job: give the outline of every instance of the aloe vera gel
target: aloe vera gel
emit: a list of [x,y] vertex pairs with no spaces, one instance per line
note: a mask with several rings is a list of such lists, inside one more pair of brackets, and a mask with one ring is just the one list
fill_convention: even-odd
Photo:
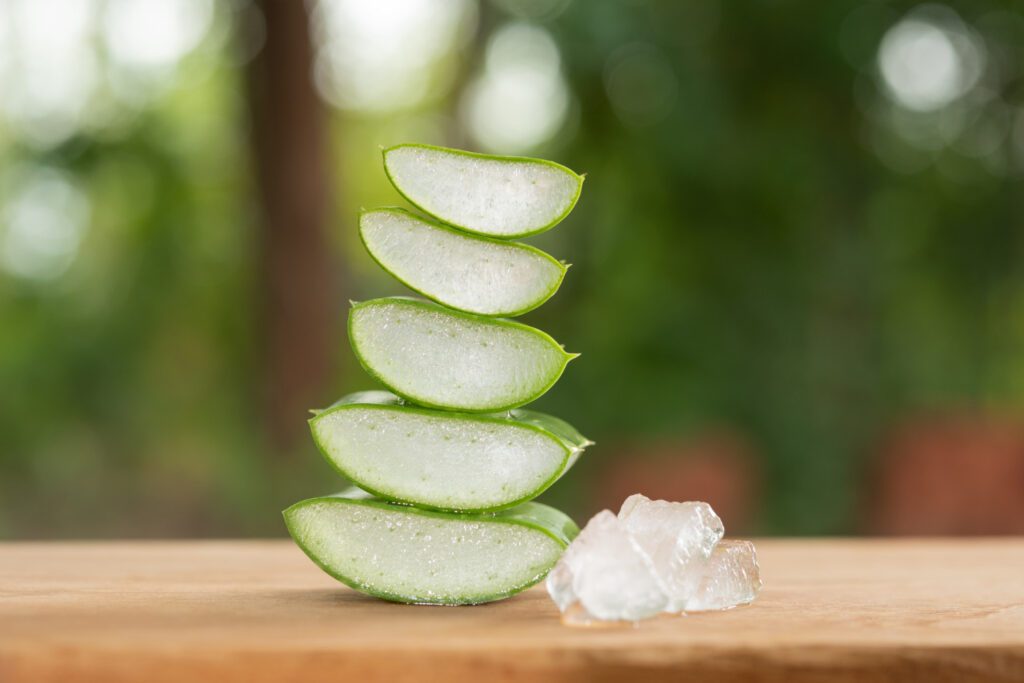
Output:
[[483,315],[516,316],[539,306],[557,291],[568,267],[542,251],[521,243],[467,234],[436,222],[421,218],[402,209],[390,208],[363,212],[360,217],[360,236],[370,255],[386,270],[411,289],[432,300],[454,309]]
[[520,408],[551,389],[574,356],[541,330],[507,319],[538,307],[557,291],[568,266],[534,247],[510,240],[550,229],[569,213],[579,196],[583,178],[561,165],[542,160],[491,156],[421,145],[403,145],[384,150],[385,171],[398,191],[427,216],[396,208],[363,211],[359,221],[360,236],[371,257],[398,280],[426,299],[391,297],[353,304],[347,328],[354,353],[366,371],[390,390],[350,394],[309,421],[315,442],[331,466],[358,487],[337,495],[301,501],[284,512],[287,528],[300,548],[324,571],[353,588],[384,599],[423,604],[473,604],[506,598],[544,579],[578,531],[572,520],[557,510],[531,501],[566,473],[590,442],[559,418]]

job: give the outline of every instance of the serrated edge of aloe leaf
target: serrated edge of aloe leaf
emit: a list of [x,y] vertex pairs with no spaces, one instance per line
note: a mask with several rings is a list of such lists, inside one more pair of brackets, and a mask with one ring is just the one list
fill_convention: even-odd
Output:
[[[580,196],[585,178],[585,174],[579,174],[565,166],[551,160],[519,156],[492,155],[420,143],[404,143],[382,148],[382,157],[385,174],[391,184],[399,194],[417,208],[438,220],[460,230],[477,235],[492,237],[499,240],[516,239],[539,234],[551,229],[567,217],[575,207]],[[550,166],[568,174],[577,180],[575,193],[564,211],[549,223],[541,227],[523,232],[505,235],[496,235],[449,221],[435,214],[408,196],[395,180],[388,165],[387,156],[389,152],[403,148],[418,148],[455,154],[480,159],[503,162],[532,163]]]
[[[563,346],[542,330],[524,324],[514,320],[485,316],[452,309],[433,302],[409,297],[396,296],[376,298],[361,302],[352,302],[346,326],[351,348],[361,366],[374,379],[405,400],[422,407],[470,413],[491,413],[515,409],[532,402],[550,390],[561,377],[569,362],[580,356],[580,353],[567,353]],[[395,302],[408,303],[418,307],[449,316],[461,318],[486,325],[501,327],[516,327],[545,339],[563,354],[563,362],[548,384],[526,399],[496,406],[488,406],[480,408],[437,404],[409,395],[393,386],[368,364],[355,341],[352,333],[353,313],[358,309],[373,305]]]
[[[477,413],[462,410],[462,414],[474,417],[481,416],[532,424],[554,435],[572,448],[582,450],[597,443],[585,436],[568,421],[550,414],[524,408],[517,408],[512,410]],[[361,404],[421,407],[407,402],[401,397],[387,390],[374,389],[350,392],[323,409],[313,409],[309,411],[314,417],[320,414],[342,406],[357,403]],[[461,411],[434,411],[444,414]]]
[[[351,491],[331,496],[321,496],[303,500],[293,504],[282,512],[286,528],[295,543],[310,560],[324,572],[352,589],[380,599],[402,603],[423,603],[415,597],[371,588],[335,571],[320,560],[299,537],[292,523],[292,512],[298,508],[315,503],[349,504],[403,512],[448,520],[519,525],[541,532],[556,542],[564,550],[579,532],[578,528],[568,516],[553,508],[532,502],[494,514],[458,514],[426,510],[363,497],[356,497]],[[443,600],[434,604],[455,605],[480,604],[508,598],[540,582],[548,574],[545,572],[522,585],[495,593],[467,597],[463,599]],[[546,525],[543,518],[547,516],[555,518],[554,512],[565,519],[558,521],[559,528],[555,529],[555,519]]]
[[[435,302],[456,310],[476,315],[491,317],[517,317],[533,310],[547,302],[559,289],[570,266],[558,260],[549,254],[531,245],[476,233],[468,233],[435,219],[423,217],[401,207],[382,207],[375,209],[363,209],[359,210],[358,230],[360,241],[372,260],[387,273],[406,287]],[[486,242],[516,250],[526,251],[542,257],[556,266],[559,272],[559,277],[551,289],[533,303],[524,308],[508,312],[482,313],[461,308],[440,299],[411,284],[385,265],[370,247],[364,234],[363,217],[373,213],[386,213],[399,214],[467,240]]]
[[[578,444],[542,426],[543,420],[535,419],[534,415],[544,418],[550,416],[532,411],[514,411],[514,413],[532,413],[525,418],[531,421],[489,414],[441,411],[420,407],[387,402],[346,401],[345,397],[329,408],[319,412],[308,421],[314,442],[325,461],[339,474],[367,492],[386,501],[435,511],[459,513],[472,512],[495,512],[511,508],[536,498],[558,481],[571,467],[585,448],[592,443],[581,435]],[[355,477],[329,455],[316,430],[315,425],[319,420],[337,412],[354,408],[388,410],[394,412],[409,412],[430,417],[459,420],[466,422],[499,424],[522,428],[544,435],[556,443],[565,452],[558,467],[548,479],[521,497],[509,502],[493,506],[460,508],[440,506],[400,496],[366,484],[362,479]],[[352,397],[371,392],[359,392]]]
[[[471,416],[486,416],[498,419],[513,419],[517,422],[529,423],[551,433],[574,448],[582,450],[597,443],[585,436],[568,421],[550,414],[524,408],[517,408],[512,410],[487,413],[475,413],[466,411],[462,413]],[[341,406],[357,403],[363,404],[422,407],[407,402],[401,397],[387,390],[374,389],[350,392],[323,409],[312,409],[308,412],[315,416]],[[458,411],[435,411],[445,414]]]

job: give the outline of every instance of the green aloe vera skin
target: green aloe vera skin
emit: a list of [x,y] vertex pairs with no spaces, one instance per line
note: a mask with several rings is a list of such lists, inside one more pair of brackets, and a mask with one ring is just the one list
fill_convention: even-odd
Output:
[[386,208],[361,212],[359,223],[360,236],[369,254],[385,270],[411,289],[436,302],[464,312],[494,316],[517,316],[538,307],[555,293],[563,280],[567,267],[549,255],[529,245],[468,234],[439,223],[424,219],[400,208]]
[[535,498],[563,475],[591,442],[564,421],[538,412],[520,409],[498,414],[471,414],[433,410],[410,406],[390,392],[376,391],[351,394],[309,420],[314,439],[325,458],[338,472],[363,489],[383,499],[438,510],[461,512],[484,512],[507,508]]
[[384,169],[395,188],[430,219],[394,207],[361,212],[359,234],[370,256],[396,279],[428,300],[392,296],[353,304],[347,321],[350,344],[364,370],[390,390],[350,394],[309,420],[314,440],[329,464],[359,487],[341,494],[302,501],[284,511],[285,524],[296,543],[323,571],[356,590],[394,602],[447,605],[479,604],[507,598],[543,580],[579,531],[571,519],[557,510],[531,501],[561,477],[591,443],[569,424],[551,416],[521,408],[553,387],[573,355],[543,331],[508,319],[544,304],[560,287],[568,266],[534,247],[511,240],[551,229],[573,209],[584,178],[557,163],[537,159],[491,156],[425,145],[401,145],[383,150]]
[[568,362],[578,355],[568,353],[546,333],[516,322],[457,312],[427,301],[395,297],[354,304],[350,312],[348,327],[351,346],[365,370],[395,393],[413,403],[426,407],[472,412],[494,412],[512,409],[533,401],[544,393],[558,380]]
[[582,187],[583,177],[565,167],[550,161],[529,158],[486,155],[426,145],[404,144],[383,150],[385,171],[397,191],[419,209],[443,222],[468,232],[500,238],[517,238],[544,232],[563,220],[576,204]]
[[494,514],[474,515],[435,512],[390,503],[353,493],[303,500],[284,511],[285,524],[296,543],[323,571],[356,590],[387,600],[408,603],[448,605],[478,604],[508,598],[543,579],[579,530],[571,519],[555,509],[533,502]]

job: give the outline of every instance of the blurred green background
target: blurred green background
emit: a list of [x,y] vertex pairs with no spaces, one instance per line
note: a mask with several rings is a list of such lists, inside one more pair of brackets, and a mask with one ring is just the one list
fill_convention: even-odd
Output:
[[414,141],[551,158],[589,175],[579,207],[559,228],[530,241],[574,264],[558,297],[524,318],[584,355],[536,407],[566,417],[599,444],[544,498],[580,519],[633,493],[712,501],[733,533],[1024,533],[1024,16],[1018,3],[981,0],[948,3],[653,0],[322,0],[311,3],[233,0],[6,0],[0,4],[0,538],[283,535],[279,511],[292,501],[342,487],[307,438],[305,411],[372,384],[355,362],[343,333],[348,301],[403,292],[359,248],[354,219],[358,208],[402,203],[380,169],[379,146]]

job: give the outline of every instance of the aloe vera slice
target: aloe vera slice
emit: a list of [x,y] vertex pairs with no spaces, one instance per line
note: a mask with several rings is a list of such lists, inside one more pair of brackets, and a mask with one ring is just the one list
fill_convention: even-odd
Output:
[[386,502],[349,492],[336,496],[314,498],[297,503],[283,512],[288,531],[302,550],[327,573],[356,590],[391,601],[430,604],[477,604],[506,598],[542,580],[579,530],[570,518],[555,509],[532,502],[495,514],[467,515],[428,511]]
[[329,463],[353,483],[385,500],[450,511],[492,511],[532,500],[562,476],[590,442],[566,423],[548,415],[522,409],[495,415],[470,414],[431,410],[404,405],[398,397],[388,392],[374,391],[348,395],[309,421],[315,442]]
[[515,316],[536,308],[553,295],[561,283],[567,267],[546,253],[528,245],[467,234],[443,225],[423,219],[403,209],[388,208],[362,212],[359,223],[361,238],[370,255],[387,271],[408,287],[435,301],[463,311],[485,315]]
[[450,310],[431,302],[396,297],[371,300],[353,305],[348,324],[350,340],[354,351],[364,368],[387,387],[409,401],[428,407],[476,412],[489,412],[511,409],[532,401],[548,390],[557,380],[570,360],[578,355],[566,353],[552,338],[540,330],[508,320],[488,318]]
[[385,170],[394,187],[415,206],[444,222],[470,232],[502,238],[522,237],[543,232],[560,222],[574,207],[582,187],[583,177],[565,167],[550,161],[529,158],[493,156],[418,144],[405,144],[385,149],[383,153]]

